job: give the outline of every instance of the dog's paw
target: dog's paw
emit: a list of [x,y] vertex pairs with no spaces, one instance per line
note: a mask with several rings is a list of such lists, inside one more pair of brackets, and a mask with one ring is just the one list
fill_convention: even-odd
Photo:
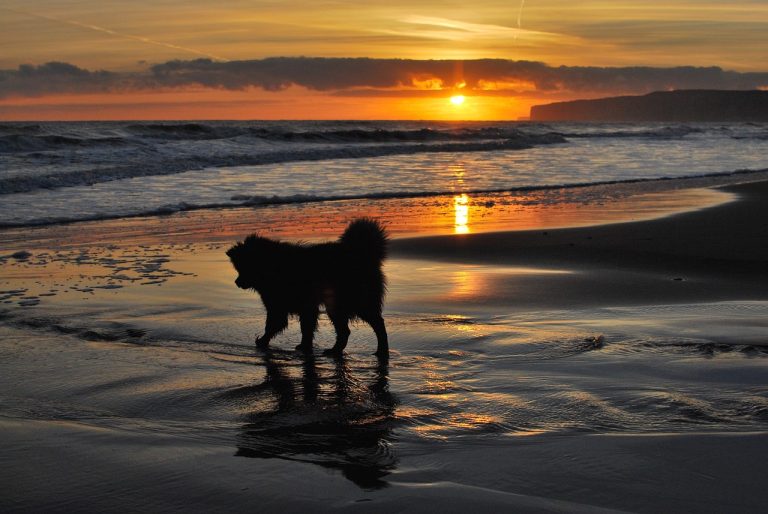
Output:
[[323,355],[327,356],[338,357],[342,356],[344,352],[343,349],[332,347],[334,348],[330,348],[323,351]]
[[299,344],[294,348],[298,351],[305,353],[311,353],[313,350],[312,344],[307,344],[301,343],[303,344]]
[[257,348],[262,349],[267,349],[269,345],[269,340],[257,336],[255,339],[255,344]]

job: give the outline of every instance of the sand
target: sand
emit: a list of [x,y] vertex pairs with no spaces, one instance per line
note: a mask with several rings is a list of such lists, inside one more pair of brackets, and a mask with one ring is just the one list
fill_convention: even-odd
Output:
[[557,308],[582,305],[610,305],[739,299],[765,299],[768,292],[768,216],[766,204],[768,181],[727,187],[723,190],[738,195],[739,201],[711,208],[639,223],[622,223],[572,229],[526,231],[398,240],[392,245],[396,255],[459,262],[477,262],[501,265],[528,266],[574,270],[579,273],[550,275],[544,280],[523,288],[525,294],[506,297],[516,308],[527,304]]
[[[218,213],[226,222],[212,230],[210,213],[74,225],[62,229],[4,230],[0,315],[0,484],[0,510],[12,512],[89,511],[432,512],[501,511],[526,512],[763,512],[768,498],[761,478],[767,474],[768,428],[768,181],[653,196],[627,216],[641,191],[586,206],[540,206],[533,210],[499,209],[485,198],[477,213],[503,212],[502,219],[526,219],[528,231],[472,233],[476,227],[498,229],[497,221],[469,225],[469,233],[435,236],[454,229],[451,199],[435,200],[434,209],[447,208],[450,221],[418,224],[415,213],[398,203],[385,216],[408,219],[395,234],[387,270],[391,285],[385,311],[393,351],[388,363],[373,358],[374,337],[366,327],[355,326],[346,357],[339,361],[319,354],[334,338],[326,320],[316,336],[317,353],[309,358],[291,351],[299,333],[295,323],[275,341],[272,353],[255,352],[251,339],[264,320],[257,298],[237,289],[223,250],[244,229],[230,212]],[[305,237],[292,227],[324,227],[322,234],[335,232],[348,214],[365,211],[365,205],[347,205],[325,224],[321,220],[328,208],[253,211],[254,218],[292,214],[280,233]],[[572,208],[584,226],[558,229]],[[669,207],[677,195],[686,204]]]

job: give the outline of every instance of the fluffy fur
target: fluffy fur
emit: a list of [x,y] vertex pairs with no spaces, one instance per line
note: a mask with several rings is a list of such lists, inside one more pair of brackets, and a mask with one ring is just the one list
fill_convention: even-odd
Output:
[[336,344],[325,353],[342,353],[350,335],[348,324],[351,319],[360,319],[372,326],[377,338],[377,355],[384,356],[388,355],[388,339],[382,315],[382,306],[386,288],[381,262],[386,258],[387,234],[377,221],[363,218],[351,222],[338,241],[319,244],[294,244],[270,239],[254,234],[229,249],[227,254],[238,273],[235,283],[240,288],[253,290],[259,293],[267,311],[264,334],[256,338],[257,347],[266,348],[272,338],[287,327],[289,314],[299,315],[302,337],[298,349],[310,351],[321,305],[323,305],[336,331]]

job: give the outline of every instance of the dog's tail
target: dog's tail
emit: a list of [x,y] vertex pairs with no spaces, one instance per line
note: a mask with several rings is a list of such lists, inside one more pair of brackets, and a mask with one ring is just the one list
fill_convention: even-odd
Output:
[[387,257],[387,248],[388,236],[385,230],[378,221],[368,218],[360,218],[351,222],[340,238],[341,243],[350,247],[355,254],[368,261],[372,261],[379,264]]

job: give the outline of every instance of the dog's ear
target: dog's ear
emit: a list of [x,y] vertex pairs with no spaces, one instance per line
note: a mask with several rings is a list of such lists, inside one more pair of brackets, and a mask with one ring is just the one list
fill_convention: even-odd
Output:
[[245,247],[249,247],[249,248],[257,246],[257,245],[265,239],[255,233],[250,235],[243,241],[242,245]]
[[231,258],[233,258],[244,253],[245,252],[253,249],[258,246],[259,242],[264,239],[257,234],[253,233],[245,238],[242,242],[238,242],[227,250],[226,255]]
[[241,246],[242,248],[242,243],[237,243],[231,247],[226,251],[226,255],[231,259],[233,259],[240,251]]

